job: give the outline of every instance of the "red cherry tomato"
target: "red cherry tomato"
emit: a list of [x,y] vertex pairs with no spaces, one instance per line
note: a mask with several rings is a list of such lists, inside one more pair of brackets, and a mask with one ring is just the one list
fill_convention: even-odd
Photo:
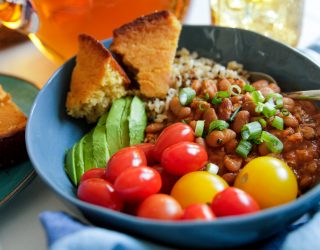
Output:
[[211,207],[213,211],[216,216],[222,216],[241,215],[256,212],[260,210],[258,203],[247,193],[239,189],[232,187],[230,187],[225,189],[219,193],[215,196],[212,202]]
[[129,168],[123,171],[116,179],[114,184],[114,188],[116,192],[120,198],[127,202],[135,203],[136,202],[140,202],[149,196],[156,193],[160,190],[161,186],[161,176],[156,170],[149,167],[143,167]]
[[123,204],[119,197],[118,196],[115,192],[114,189],[111,184],[107,181],[103,179],[96,178],[93,178],[85,180],[84,181],[80,183],[77,193],[77,195],[80,200],[85,201],[89,203],[101,206],[111,209],[119,211],[122,210]]
[[106,169],[104,168],[94,168],[92,169],[91,169],[87,171],[83,174],[81,178],[80,183],[88,179],[94,178],[98,178],[105,179],[106,171]]
[[190,142],[181,142],[171,146],[164,150],[161,160],[161,164],[165,170],[169,173],[174,175],[181,176],[187,173],[191,172],[196,171],[202,168],[204,164],[208,161],[208,155],[204,147],[203,147],[198,144]]
[[145,154],[147,160],[147,164],[148,166],[152,166],[156,164],[157,162],[157,161],[154,156],[153,150],[154,150],[155,145],[151,143],[141,143],[143,144],[138,144],[134,146],[137,147],[141,149]]
[[193,204],[189,206],[184,210],[184,213],[181,219],[186,220],[213,220],[216,218],[210,207],[206,204]]
[[137,216],[151,219],[164,220],[175,220],[179,219],[182,215],[183,211],[179,203],[172,197],[168,195],[164,194],[154,194],[145,199],[141,204],[138,209]]
[[106,179],[113,183],[115,180],[125,169],[134,167],[145,166],[147,165],[147,161],[145,155],[142,150],[136,147],[127,147],[120,150],[111,157],[107,165],[106,174]]
[[194,133],[193,129],[189,126],[183,123],[174,123],[163,130],[159,136],[156,142],[154,149],[154,157],[160,162],[163,151],[168,147],[179,142],[186,141],[193,142],[195,137],[194,138]]
[[177,181],[180,178],[177,176],[175,176],[171,174],[167,173],[161,165],[157,165],[153,166],[153,168],[158,171],[161,177],[162,182],[162,186],[159,193],[170,194],[171,191],[174,185]]

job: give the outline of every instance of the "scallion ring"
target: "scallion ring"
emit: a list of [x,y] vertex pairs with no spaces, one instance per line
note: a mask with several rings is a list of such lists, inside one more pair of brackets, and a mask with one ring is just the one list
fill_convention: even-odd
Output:
[[263,128],[266,127],[267,123],[266,120],[265,120],[262,118],[261,118],[258,120],[261,125]]
[[261,113],[263,110],[264,104],[260,102],[256,104],[255,112],[257,113]]
[[283,106],[283,96],[281,94],[277,93],[272,93],[268,95],[266,99],[267,101],[267,102],[271,100],[271,98],[274,102],[276,106],[276,108],[282,108]]
[[275,116],[273,120],[271,125],[275,128],[279,130],[283,130],[284,128],[284,122],[282,118],[277,116]]
[[262,137],[256,139],[255,138],[252,142],[257,145],[261,144],[263,142],[261,138]]
[[255,103],[262,103],[266,100],[265,99],[261,92],[259,91],[253,91],[251,94],[252,98]]
[[205,121],[203,120],[199,120],[196,122],[195,131],[195,136],[198,137],[202,137],[204,129]]
[[201,111],[205,111],[206,109],[207,108],[203,107],[203,103],[200,103],[198,107],[199,110]]
[[180,104],[184,106],[190,104],[196,95],[196,94],[195,90],[189,87],[185,88],[182,88],[179,93],[179,98]]
[[242,139],[246,140],[250,140],[254,139],[259,138],[262,131],[262,127],[260,123],[256,121],[254,122],[253,122],[246,124],[242,127],[241,132]]
[[264,104],[262,112],[265,117],[269,118],[275,115],[276,114],[276,110],[274,106],[273,104],[272,106],[272,104],[268,102]]
[[216,104],[221,104],[222,102],[222,98],[214,97],[211,102],[211,103],[215,105]]
[[252,92],[256,90],[253,86],[249,84],[245,84],[243,88],[244,91],[248,92]]
[[283,143],[275,136],[268,132],[264,131],[261,134],[261,140],[266,143],[267,148],[273,153],[281,153],[283,149]]
[[219,169],[219,165],[218,167],[217,165],[212,163],[208,163],[206,166],[206,171],[207,171],[212,174],[218,174]]
[[188,124],[186,120],[184,119],[182,119],[181,122],[185,124]]
[[230,93],[227,91],[218,91],[216,95],[217,97],[222,98],[226,98],[230,97]]
[[282,109],[281,112],[284,116],[289,116],[290,114],[290,112],[286,109]]
[[240,87],[241,86],[235,85],[231,85],[229,89],[230,95],[232,96],[236,96],[242,93],[240,92],[242,91]]
[[250,152],[252,148],[252,144],[249,142],[245,140],[241,140],[236,149],[236,153],[240,156],[244,158],[248,158],[247,157]]
[[211,122],[209,126],[209,133],[214,130],[223,130],[229,127],[229,125],[226,121],[222,120],[215,120]]

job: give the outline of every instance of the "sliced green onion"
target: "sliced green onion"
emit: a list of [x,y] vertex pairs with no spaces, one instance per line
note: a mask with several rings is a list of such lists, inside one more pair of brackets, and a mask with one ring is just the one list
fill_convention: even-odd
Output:
[[264,104],[262,112],[265,117],[270,118],[270,117],[275,115],[276,114],[276,110],[273,104],[272,104],[268,102]]
[[229,125],[226,121],[222,120],[215,120],[211,122],[209,128],[209,133],[214,130],[223,130],[229,127]]
[[214,97],[211,102],[213,104],[221,104],[222,102],[222,98]]
[[258,103],[257,104],[255,110],[256,113],[261,113],[263,110],[264,104],[260,102]]
[[205,111],[206,109],[207,108],[203,107],[203,103],[199,103],[201,104],[198,106],[198,109],[201,111]]
[[263,118],[261,118],[258,120],[261,125],[263,128],[266,127],[267,123]]
[[205,95],[205,99],[206,101],[210,99],[210,97],[209,93],[206,93]]
[[195,132],[195,136],[197,137],[201,137],[203,134],[205,122],[204,120],[198,120],[196,123]]
[[276,100],[276,108],[282,108],[283,106],[283,98],[280,98]]
[[241,108],[241,106],[239,106],[233,113],[230,118],[229,121],[230,122],[232,122],[233,121],[240,110]]
[[286,109],[282,109],[281,112],[284,116],[289,116],[290,114],[290,112]]
[[261,131],[262,131],[262,127],[260,123],[256,121],[254,122],[253,122],[246,124],[242,127],[241,132],[242,139],[246,140],[250,140],[255,139],[259,137],[260,137]]
[[226,98],[230,97],[230,93],[227,91],[219,91],[216,93],[216,97],[222,98]]
[[262,137],[258,138],[257,138],[253,140],[253,143],[258,145],[262,143],[263,142],[261,138]]
[[193,89],[189,87],[185,88],[182,88],[179,93],[179,98],[180,104],[184,106],[190,104],[196,95],[196,91]]
[[277,116],[275,116],[273,120],[271,125],[277,129],[282,130],[284,129],[284,122],[282,118]]
[[244,91],[248,92],[252,92],[256,90],[253,86],[249,84],[245,84],[243,88]]
[[218,165],[212,163],[208,163],[206,167],[206,171],[207,171],[212,174],[217,174],[219,170],[219,166],[216,166]]
[[263,131],[261,135],[261,137],[262,141],[266,143],[267,148],[273,153],[281,153],[283,149],[283,143],[275,136],[268,132],[264,131]]
[[181,122],[185,124],[187,124],[187,121],[184,119],[182,119]]
[[265,100],[265,99],[261,92],[259,91],[253,91],[251,94],[252,97],[254,102],[257,103],[261,102],[262,104]]
[[232,96],[236,96],[242,93],[240,92],[242,91],[240,87],[241,86],[235,85],[231,85],[229,89],[229,91],[231,95]]
[[277,93],[272,93],[268,95],[266,99],[268,102],[271,98],[274,102],[275,101],[276,108],[282,108],[283,106],[283,96],[281,94]]
[[236,153],[239,155],[244,158],[248,158],[247,157],[250,152],[252,148],[252,144],[250,142],[243,140],[241,140],[236,149]]

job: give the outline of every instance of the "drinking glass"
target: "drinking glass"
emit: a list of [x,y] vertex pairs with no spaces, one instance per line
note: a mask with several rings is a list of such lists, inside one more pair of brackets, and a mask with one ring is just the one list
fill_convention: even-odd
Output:
[[172,11],[179,19],[183,18],[189,4],[189,0],[62,0],[0,0],[0,20],[2,24],[12,29],[16,29],[27,34],[31,40],[37,47],[44,54],[55,61],[61,63],[76,53],[77,49],[77,38],[80,33],[85,33],[91,35],[99,40],[108,38],[112,36],[112,30],[142,15],[147,14],[153,11],[166,9]]
[[293,46],[297,45],[300,36],[303,12],[304,0],[210,0],[212,23],[216,25],[241,28],[255,31],[264,35]]

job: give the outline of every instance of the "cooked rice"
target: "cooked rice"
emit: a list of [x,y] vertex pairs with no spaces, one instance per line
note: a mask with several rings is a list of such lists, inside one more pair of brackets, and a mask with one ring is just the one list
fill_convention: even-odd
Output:
[[160,123],[167,119],[166,112],[169,108],[169,104],[172,98],[178,94],[179,88],[183,87],[187,87],[191,85],[192,80],[211,80],[216,81],[220,78],[226,78],[241,79],[247,82],[247,72],[243,70],[243,65],[240,64],[234,61],[228,63],[227,67],[217,63],[212,59],[201,57],[195,52],[190,53],[187,49],[184,48],[178,51],[177,51],[173,66],[173,86],[168,91],[168,93],[165,99],[154,98],[146,100],[146,109],[150,122],[158,122]]

